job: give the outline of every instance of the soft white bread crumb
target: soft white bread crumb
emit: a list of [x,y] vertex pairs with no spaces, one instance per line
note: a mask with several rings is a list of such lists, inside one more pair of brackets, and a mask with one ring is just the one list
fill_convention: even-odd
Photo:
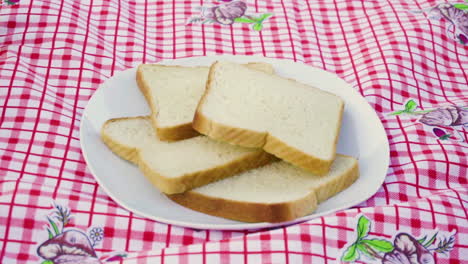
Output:
[[244,170],[257,167],[267,163],[272,160],[271,156],[258,149],[251,149],[234,146],[224,143],[215,141],[203,136],[175,142],[165,142],[158,139],[148,117],[136,117],[134,118],[127,118],[111,119],[104,124],[101,133],[104,142],[118,155],[139,165],[143,172],[163,193],[178,193],[227,177]]
[[210,73],[206,91],[200,102],[192,125],[197,131],[210,137],[238,145],[249,147],[263,147],[266,151],[275,155],[286,161],[315,173],[323,174],[328,171],[336,154],[336,146],[340,128],[344,104],[342,99],[335,95],[297,82],[274,75],[252,70],[234,63],[224,62],[217,62],[212,67]]
[[[193,130],[191,125],[196,108],[199,101],[204,92],[209,71],[209,67],[194,67],[172,66],[153,64],[143,64],[138,67],[137,74],[137,82],[140,89],[145,96],[151,109],[151,115],[154,127],[158,131],[157,136],[163,140],[179,140],[192,137],[197,136],[197,132]],[[257,70],[272,73],[273,69],[270,64],[262,63],[250,63],[245,66]]]

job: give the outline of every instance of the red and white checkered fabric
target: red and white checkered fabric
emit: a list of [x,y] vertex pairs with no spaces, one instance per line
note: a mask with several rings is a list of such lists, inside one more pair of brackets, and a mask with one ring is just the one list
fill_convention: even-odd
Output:
[[[231,26],[216,24],[186,24],[189,17],[199,14],[195,7],[217,3],[203,0],[103,1],[21,1],[16,5],[1,4],[0,16],[0,263],[39,263],[43,261],[36,252],[38,245],[48,238],[45,228],[52,201],[70,208],[74,217],[70,225],[77,229],[86,230],[91,227],[103,227],[104,239],[94,248],[99,257],[114,252],[127,252],[126,263],[339,263],[344,249],[356,240],[356,224],[360,215],[365,215],[372,223],[369,236],[393,241],[396,234],[404,232],[419,238],[437,231],[441,234],[455,234],[453,248],[446,254],[431,251],[437,263],[468,263],[468,164],[467,131],[462,127],[457,129],[466,142],[436,139],[429,127],[409,117],[389,115],[393,111],[404,109],[404,103],[412,98],[422,110],[449,104],[468,106],[468,46],[464,46],[451,37],[452,28],[447,20],[428,20],[424,14],[412,12],[437,5],[438,1],[355,1],[243,0],[251,13],[273,13],[260,32],[252,30],[249,24],[236,23]],[[79,122],[85,105],[100,83],[118,71],[159,60],[213,54],[259,55],[296,60],[337,74],[359,91],[377,112],[387,132],[391,151],[391,163],[384,185],[372,198],[356,207],[300,224],[272,230],[238,232],[194,230],[160,223],[139,217],[121,208],[102,191],[88,170],[80,151],[79,136]],[[382,260],[360,257],[358,263],[377,262]]]

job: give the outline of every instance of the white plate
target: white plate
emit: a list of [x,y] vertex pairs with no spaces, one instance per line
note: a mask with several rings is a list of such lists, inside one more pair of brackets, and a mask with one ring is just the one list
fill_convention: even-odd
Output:
[[99,132],[103,123],[110,118],[145,115],[150,112],[145,100],[138,88],[135,79],[136,68],[117,73],[104,82],[94,94],[85,109],[80,126],[80,139],[83,154],[90,170],[100,185],[111,198],[125,208],[139,215],[161,222],[199,229],[217,229],[232,230],[265,228],[289,224],[307,220],[356,205],[370,198],[380,187],[386,175],[389,162],[389,149],[386,134],[378,117],[362,96],[348,84],[334,74],[293,61],[250,56],[213,56],[209,57],[194,57],[161,62],[159,64],[192,66],[199,65],[208,65],[217,60],[223,59],[241,63],[254,62],[265,62],[273,65],[277,74],[303,82],[338,95],[345,100],[345,108],[337,152],[359,158],[360,178],[350,187],[320,205],[314,213],[287,223],[244,223],[211,216],[185,208],[171,201],[150,184],[137,167],[113,154],[101,141]]

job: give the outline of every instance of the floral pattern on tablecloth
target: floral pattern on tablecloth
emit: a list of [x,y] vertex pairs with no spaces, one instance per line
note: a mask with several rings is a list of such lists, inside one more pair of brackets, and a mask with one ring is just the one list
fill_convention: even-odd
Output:
[[224,0],[212,6],[201,6],[196,9],[200,11],[200,14],[189,19],[188,24],[195,23],[199,23],[203,24],[208,23],[216,23],[224,25],[231,25],[235,23],[242,23],[251,24],[253,30],[257,31],[261,31],[264,27],[263,23],[269,19],[273,14],[269,13],[265,13],[257,15],[251,14],[246,13],[247,9],[247,5],[246,2],[238,0]]
[[94,249],[104,237],[104,232],[102,227],[91,227],[87,235],[85,231],[74,228],[68,226],[73,217],[69,208],[60,205],[54,204],[54,208],[50,214],[46,216],[48,224],[46,228],[48,235],[48,239],[40,244],[37,249],[37,253],[40,258],[45,259],[40,264],[99,264],[103,262],[108,262],[121,260],[127,255],[124,253],[118,253],[108,254],[98,257]]
[[415,13],[426,13],[427,17],[432,20],[446,20],[449,24],[447,28],[447,35],[454,39],[458,40],[459,43],[463,45],[468,45],[468,0],[465,0],[465,3],[440,3],[433,7],[421,10],[413,11]]
[[402,232],[396,234],[394,238],[393,243],[385,238],[377,238],[368,236],[372,226],[371,221],[362,214],[358,220],[356,230],[356,240],[347,246],[341,258],[342,262],[353,262],[360,260],[369,263],[396,264],[435,264],[435,259],[433,254],[448,254],[453,248],[455,241],[456,230],[447,235],[442,235],[437,232],[429,236],[426,234],[422,237],[418,239],[408,233]]
[[425,125],[432,127],[433,134],[440,140],[451,140],[466,144],[465,139],[463,135],[468,124],[468,106],[454,105],[443,106],[427,110],[415,110],[418,108],[417,103],[413,100],[408,100],[405,105],[403,110],[394,111],[391,115],[399,116],[398,115],[414,116],[418,117],[417,121]]

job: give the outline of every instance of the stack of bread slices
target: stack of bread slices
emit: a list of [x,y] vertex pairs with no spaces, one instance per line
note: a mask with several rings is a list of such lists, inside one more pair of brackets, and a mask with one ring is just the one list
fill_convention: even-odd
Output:
[[273,66],[263,63],[238,64],[219,60],[209,67],[190,67],[143,64],[138,67],[136,78],[139,87],[151,109],[150,116],[116,118],[106,121],[101,130],[102,140],[114,153],[138,166],[151,183],[176,203],[194,210],[216,216],[246,222],[278,222],[289,221],[312,213],[320,203],[348,187],[359,177],[358,162],[354,157],[336,154],[336,146],[339,135],[344,106],[343,100],[335,95],[301,83],[275,75]]

